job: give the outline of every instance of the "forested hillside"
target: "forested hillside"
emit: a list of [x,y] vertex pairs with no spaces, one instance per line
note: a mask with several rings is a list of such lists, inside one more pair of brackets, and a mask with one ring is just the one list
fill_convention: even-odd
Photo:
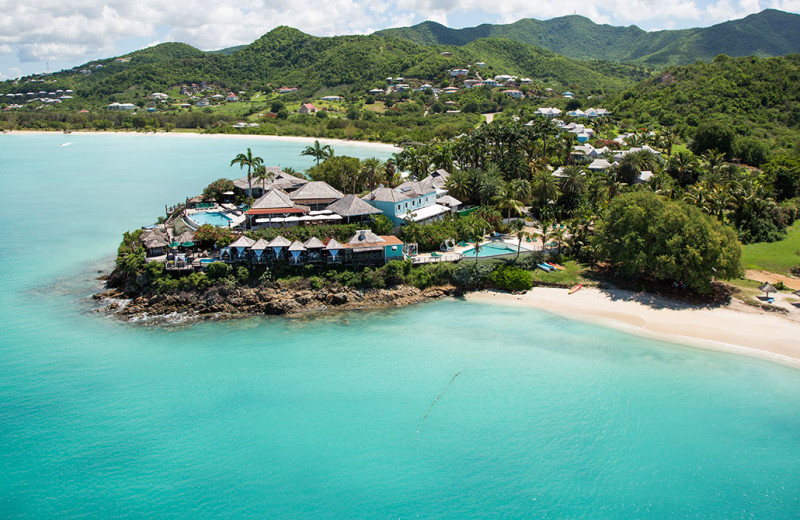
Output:
[[757,14],[705,28],[646,32],[635,26],[623,27],[596,24],[587,18],[575,15],[544,20],[523,19],[511,24],[500,25],[484,24],[473,28],[451,29],[434,22],[424,22],[412,27],[386,29],[375,33],[383,36],[402,38],[424,45],[463,45],[482,38],[501,38],[542,47],[574,59],[597,59],[619,61],[630,61],[657,68],[672,65],[688,64],[699,59],[708,60],[720,54],[735,56],[776,56],[800,52],[800,15],[769,9]]
[[687,66],[667,69],[656,77],[641,82],[609,101],[617,117],[646,125],[657,123],[662,126],[680,128],[689,133],[704,121],[711,120],[719,121],[740,135],[769,139],[779,146],[790,147],[797,138],[800,127],[800,54],[774,58],[731,58],[721,55],[709,63],[700,62]]

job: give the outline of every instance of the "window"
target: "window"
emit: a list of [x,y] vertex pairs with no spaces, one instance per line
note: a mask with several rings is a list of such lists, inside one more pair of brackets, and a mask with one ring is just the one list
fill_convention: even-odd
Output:
[[393,251],[397,251],[397,247],[399,246],[394,245],[396,246],[391,246],[391,250]]
[[397,205],[397,211],[400,211],[401,209],[401,205]]

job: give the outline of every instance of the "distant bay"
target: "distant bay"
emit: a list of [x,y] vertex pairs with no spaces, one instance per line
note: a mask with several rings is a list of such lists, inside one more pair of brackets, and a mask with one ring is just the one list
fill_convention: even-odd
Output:
[[[196,193],[217,177],[242,175],[229,160],[249,145],[267,164],[306,169],[313,159],[299,156],[304,142],[148,135],[0,135],[0,178],[4,195],[0,220],[0,517],[144,516],[294,518],[794,518],[800,514],[800,371],[779,364],[658,342],[524,308],[446,300],[403,309],[296,319],[258,318],[177,328],[152,328],[120,323],[90,311],[97,269],[109,269],[122,232],[154,221],[165,207]],[[392,151],[355,143],[334,145],[337,154],[388,158]]]

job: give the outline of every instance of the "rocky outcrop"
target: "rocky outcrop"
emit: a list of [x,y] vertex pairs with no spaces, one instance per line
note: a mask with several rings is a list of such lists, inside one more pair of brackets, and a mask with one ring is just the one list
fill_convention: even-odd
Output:
[[118,299],[130,293],[116,289],[94,295],[95,299],[109,301],[103,310],[123,319],[134,321],[149,319],[156,321],[170,317],[179,316],[183,319],[221,319],[240,316],[265,315],[286,315],[337,310],[373,309],[402,306],[455,294],[457,290],[452,286],[435,287],[422,290],[404,285],[390,288],[362,290],[343,287],[312,289],[298,289],[281,287],[277,285],[253,288],[245,287],[230,289],[223,287],[213,287],[205,290],[187,291],[174,294],[139,295],[122,305]]

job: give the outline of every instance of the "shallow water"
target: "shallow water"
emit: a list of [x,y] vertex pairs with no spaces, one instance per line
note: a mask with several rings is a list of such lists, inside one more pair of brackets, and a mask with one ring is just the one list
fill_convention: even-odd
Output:
[[[0,176],[5,196],[0,210],[0,308],[0,517],[131,516],[322,518],[742,518],[796,518],[800,510],[800,371],[758,360],[662,343],[528,309],[446,300],[399,310],[342,314],[301,319],[263,318],[164,329],[119,323],[89,311],[96,270],[108,269],[122,231],[152,222],[163,208],[201,190],[212,179],[241,173],[228,167],[231,157],[249,145],[270,164],[306,168],[312,161],[298,155],[304,144],[143,136],[0,135]],[[336,147],[337,154],[377,155],[372,149]]]

